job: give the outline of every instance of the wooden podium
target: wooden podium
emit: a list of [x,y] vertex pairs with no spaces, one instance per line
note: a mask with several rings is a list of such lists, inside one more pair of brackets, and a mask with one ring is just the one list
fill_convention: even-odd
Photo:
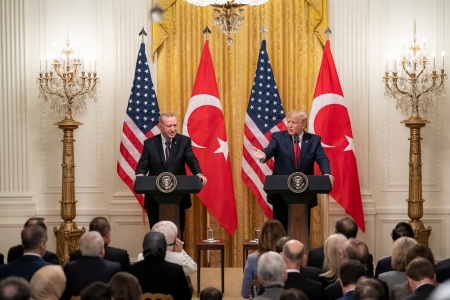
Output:
[[[180,216],[179,214],[180,210],[179,205],[185,195],[192,193],[198,193],[202,188],[201,179],[197,176],[180,175],[176,176],[171,174],[169,175],[176,179],[176,185],[172,191],[161,191],[158,187],[157,183],[159,176],[137,176],[135,182],[134,189],[136,193],[150,194],[159,205],[159,219],[172,221],[176,225],[178,229],[180,228]],[[178,237],[180,237],[180,230],[178,231]]]
[[327,194],[331,191],[332,187],[329,176],[322,176],[306,175],[308,180],[308,184],[305,191],[299,193],[291,190],[288,183],[290,179],[291,175],[270,175],[265,178],[264,191],[269,194],[279,194],[288,205],[288,236],[300,241],[305,245],[306,251],[309,251],[310,247],[308,216],[309,216],[309,203],[316,198],[316,194]]

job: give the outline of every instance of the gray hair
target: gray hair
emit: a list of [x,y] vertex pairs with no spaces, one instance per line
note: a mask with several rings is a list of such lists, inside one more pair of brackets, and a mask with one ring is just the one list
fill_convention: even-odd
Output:
[[100,253],[103,246],[104,248],[104,242],[103,238],[98,231],[90,231],[81,236],[79,243],[79,247],[81,252],[83,256],[100,257]]
[[284,277],[286,265],[280,254],[273,251],[270,251],[263,254],[259,257],[258,264],[257,269],[258,267],[258,274],[263,282],[265,287],[269,287],[275,285],[279,285],[284,286],[284,282],[285,278]]

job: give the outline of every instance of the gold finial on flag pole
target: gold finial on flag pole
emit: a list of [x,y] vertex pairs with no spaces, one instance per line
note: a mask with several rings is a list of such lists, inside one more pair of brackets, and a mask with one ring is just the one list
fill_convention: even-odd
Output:
[[203,31],[203,35],[204,33],[205,35],[206,40],[209,40],[209,36],[211,33],[211,32],[208,26],[207,25]]

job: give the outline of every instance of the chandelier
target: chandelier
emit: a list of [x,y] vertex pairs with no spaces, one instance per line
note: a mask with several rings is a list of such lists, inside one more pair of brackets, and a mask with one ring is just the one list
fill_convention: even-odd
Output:
[[95,102],[98,98],[97,93],[97,88],[99,80],[96,69],[96,60],[89,60],[89,66],[85,66],[84,61],[79,55],[79,49],[76,57],[71,57],[74,51],[70,44],[68,36],[66,40],[66,45],[61,52],[61,57],[57,57],[56,52],[54,58],[41,58],[39,77],[36,79],[39,86],[39,96],[38,100],[41,102],[50,102],[50,109],[61,115],[65,115],[71,118],[72,114],[76,114],[80,113],[86,109],[86,99],[93,99]]
[[414,19],[413,34],[413,42],[407,53],[403,44],[403,54],[399,57],[395,57],[391,59],[387,59],[386,64],[385,76],[383,78],[385,89],[384,95],[388,98],[393,98],[397,100],[397,107],[405,114],[411,113],[412,117],[419,117],[423,114],[427,113],[428,109],[433,103],[435,99],[445,94],[444,80],[448,79],[444,69],[444,52],[442,52],[442,65],[436,67],[436,56],[433,52],[430,59],[427,52],[425,40],[423,40],[421,45],[417,42],[416,33],[416,24]]
[[185,0],[193,5],[202,6],[210,6],[214,7],[214,15],[213,24],[219,27],[222,32],[227,36],[226,44],[230,45],[233,43],[233,39],[231,37],[231,33],[236,33],[238,29],[242,26],[244,21],[243,6],[252,5],[259,5],[264,3],[269,0]]

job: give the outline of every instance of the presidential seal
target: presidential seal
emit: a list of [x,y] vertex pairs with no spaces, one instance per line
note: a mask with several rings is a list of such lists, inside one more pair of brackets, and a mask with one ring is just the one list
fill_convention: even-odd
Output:
[[169,172],[163,172],[157,177],[156,182],[156,186],[160,192],[165,193],[169,193],[175,190],[175,189],[177,185],[177,180],[174,174],[173,174]]
[[299,172],[294,172],[288,177],[288,181],[287,183],[288,187],[292,192],[297,193],[302,193],[307,189],[309,184],[307,176],[303,173]]

